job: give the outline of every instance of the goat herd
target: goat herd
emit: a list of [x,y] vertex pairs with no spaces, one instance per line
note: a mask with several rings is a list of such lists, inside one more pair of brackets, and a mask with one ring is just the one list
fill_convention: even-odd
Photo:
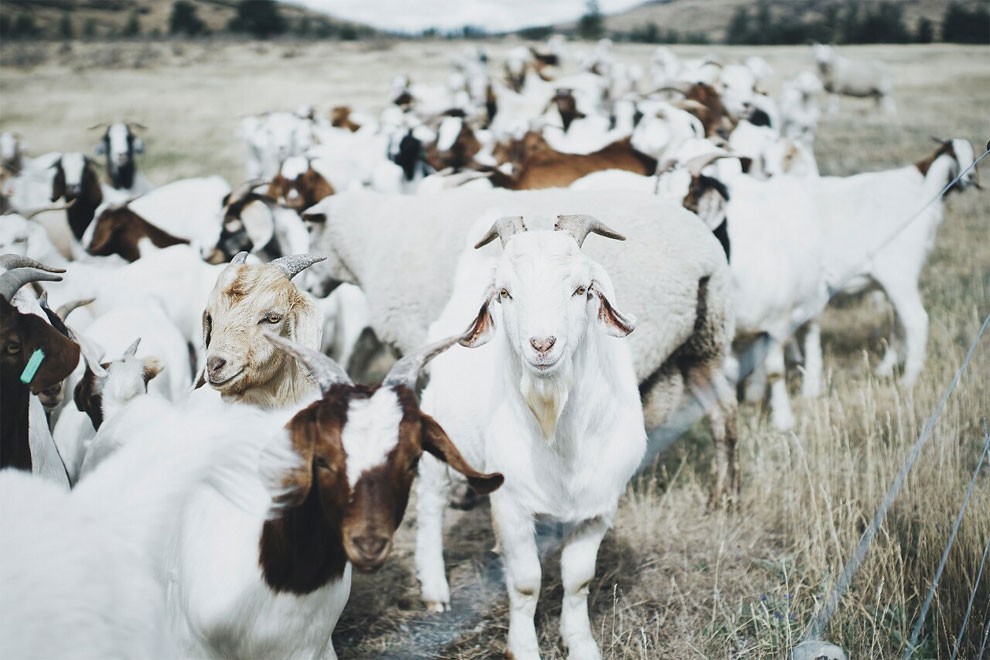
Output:
[[[658,47],[648,71],[617,58],[606,40],[583,54],[555,38],[536,48],[514,48],[497,63],[478,48],[460,53],[445,85],[418,85],[398,75],[382,113],[338,106],[325,118],[309,107],[244,118],[246,182],[234,188],[217,175],[153,186],[136,167],[144,128],[130,121],[107,124],[97,152],[107,169],[79,152],[26,156],[20,135],[2,134],[5,215],[0,220],[2,336],[2,440],[0,484],[0,657],[336,657],[330,637],[349,596],[352,568],[373,572],[386,561],[416,482],[416,572],[426,608],[442,613],[452,606],[443,555],[443,520],[454,476],[490,499],[510,600],[507,650],[515,659],[540,656],[534,617],[542,577],[533,519],[549,515],[569,528],[562,550],[561,636],[572,658],[598,658],[587,602],[600,543],[646,450],[646,430],[660,426],[688,396],[703,402],[715,442],[710,505],[729,505],[739,492],[735,383],[748,375],[738,352],[759,336],[769,338],[766,356],[745,382],[747,399],[769,397],[773,426],[788,430],[795,422],[784,378],[786,348],[804,360],[802,395],[818,396],[823,378],[818,322],[832,294],[880,287],[894,307],[900,329],[878,369],[911,384],[923,369],[928,321],[917,284],[943,211],[940,191],[977,185],[973,147],[963,138],[940,140],[930,154],[900,168],[845,177],[820,177],[813,153],[821,92],[869,97],[892,113],[891,78],[882,65],[846,60],[828,46],[814,46],[819,69],[786,82],[777,100],[759,90],[772,71],[758,56],[741,63],[682,59]],[[377,345],[402,354],[378,386],[364,386]],[[420,397],[417,382],[429,362],[429,382]]]

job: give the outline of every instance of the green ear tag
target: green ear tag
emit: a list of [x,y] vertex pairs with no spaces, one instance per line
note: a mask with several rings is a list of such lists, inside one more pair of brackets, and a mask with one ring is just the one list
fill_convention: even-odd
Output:
[[39,348],[32,355],[28,361],[20,377],[20,381],[25,384],[30,384],[33,380],[45,357],[43,350]]

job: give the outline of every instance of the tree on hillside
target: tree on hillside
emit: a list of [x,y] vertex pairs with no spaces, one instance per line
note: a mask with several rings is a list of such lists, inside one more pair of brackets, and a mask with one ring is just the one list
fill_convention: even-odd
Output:
[[139,35],[141,31],[140,22],[136,11],[132,11],[123,29],[123,36],[131,37]]
[[919,18],[916,29],[915,36],[915,40],[920,43],[932,43],[934,40],[934,23],[928,18],[923,16]]
[[184,33],[190,36],[195,36],[207,32],[207,26],[197,15],[195,6],[187,0],[177,0],[173,5],[169,23],[169,32],[174,35]]
[[238,6],[238,12],[228,25],[229,30],[236,32],[246,32],[258,38],[268,38],[285,33],[288,27],[279,10],[277,3],[272,0],[243,0]]
[[585,39],[594,40],[602,38],[604,34],[604,21],[597,0],[588,0],[586,7],[586,13],[579,19],[578,26],[578,32],[581,38]]
[[74,35],[74,31],[70,14],[69,12],[63,12],[59,20],[58,28],[60,37],[64,39],[72,39]]
[[954,2],[948,7],[943,17],[942,28],[942,40],[946,42],[971,43],[990,44],[990,12],[985,8],[979,8],[969,11],[959,4]]

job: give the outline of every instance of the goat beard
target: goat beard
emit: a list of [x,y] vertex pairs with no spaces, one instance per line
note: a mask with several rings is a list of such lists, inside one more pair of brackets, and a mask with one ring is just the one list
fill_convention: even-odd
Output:
[[554,443],[557,422],[567,402],[571,385],[571,371],[569,363],[563,365],[560,373],[545,377],[537,376],[524,369],[519,384],[520,393],[539,425],[545,439],[550,446]]

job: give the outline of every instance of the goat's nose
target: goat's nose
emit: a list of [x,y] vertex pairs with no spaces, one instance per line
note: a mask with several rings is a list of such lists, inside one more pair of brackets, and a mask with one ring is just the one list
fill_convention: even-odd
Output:
[[217,372],[221,370],[226,365],[226,361],[223,357],[214,356],[207,359],[207,367],[208,371],[212,374]]
[[376,558],[380,556],[385,549],[389,538],[380,536],[361,536],[353,539],[354,544],[364,557],[371,558]]
[[556,340],[556,336],[548,336],[546,337],[531,337],[529,341],[532,347],[539,353],[545,353],[551,349]]

